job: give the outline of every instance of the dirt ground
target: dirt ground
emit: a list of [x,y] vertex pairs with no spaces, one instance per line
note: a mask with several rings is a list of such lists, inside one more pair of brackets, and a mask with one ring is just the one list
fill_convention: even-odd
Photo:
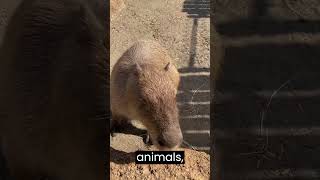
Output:
[[[142,138],[133,134],[118,133],[114,138],[110,137],[111,143],[111,171],[112,179],[209,179],[210,169],[210,155],[208,154],[210,145],[210,103],[209,68],[210,64],[209,57],[209,43],[210,38],[209,33],[210,29],[209,18],[209,1],[192,1],[176,0],[172,1],[168,0],[161,1],[157,0],[124,0],[124,5],[119,12],[117,9],[111,10],[116,13],[112,17],[110,34],[111,54],[110,67],[111,69],[119,57],[135,42],[140,39],[155,40],[168,50],[181,75],[181,84],[179,88],[178,99],[181,121],[180,120],[185,142],[183,146],[186,154],[186,165],[135,165],[133,153],[137,150],[151,150],[143,142]],[[140,126],[136,121],[135,125]],[[115,1],[119,4],[119,0]]]
[[185,151],[185,164],[177,165],[166,165],[162,164],[146,165],[134,164],[134,153],[125,153],[122,151],[112,149],[111,152],[114,155],[111,159],[111,167],[110,171],[112,180],[117,179],[121,180],[122,179],[126,180],[127,179],[152,180],[162,179],[167,180],[177,179],[178,180],[182,179],[197,180],[205,180],[209,179],[210,173],[210,163],[209,157],[206,153],[185,149],[180,149]]

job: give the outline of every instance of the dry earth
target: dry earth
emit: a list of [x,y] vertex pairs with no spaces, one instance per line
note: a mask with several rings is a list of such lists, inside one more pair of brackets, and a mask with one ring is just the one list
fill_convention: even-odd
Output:
[[[185,164],[177,165],[163,165],[159,164],[151,165],[136,165],[134,162],[134,153],[129,153],[125,154],[120,151],[112,150],[113,156],[111,164],[111,179],[134,179],[145,180],[162,179],[167,180],[176,179],[180,180],[184,179],[197,180],[205,180],[209,179],[210,165],[209,161],[209,157],[206,153],[189,150],[185,149]],[[116,163],[120,161],[122,163]]]

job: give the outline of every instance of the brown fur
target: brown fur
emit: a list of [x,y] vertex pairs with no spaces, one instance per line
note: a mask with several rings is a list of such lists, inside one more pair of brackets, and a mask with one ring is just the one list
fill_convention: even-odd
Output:
[[[131,119],[140,120],[146,126],[151,138],[152,142],[160,148],[171,148],[180,145],[182,138],[182,134],[180,129],[177,104],[176,103],[176,95],[180,79],[178,71],[172,63],[171,59],[166,50],[157,43],[153,41],[139,41],[126,51],[114,66],[111,76],[111,107],[113,120],[116,125],[120,125]],[[159,139],[164,145],[159,145]]]

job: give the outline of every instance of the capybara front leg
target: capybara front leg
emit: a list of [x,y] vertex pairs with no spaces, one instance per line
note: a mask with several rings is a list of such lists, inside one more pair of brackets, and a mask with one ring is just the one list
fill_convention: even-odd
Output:
[[113,132],[114,133],[119,132],[123,132],[126,128],[130,126],[130,122],[129,122],[128,118],[125,117],[120,115],[112,114],[111,129],[111,135],[114,136]]

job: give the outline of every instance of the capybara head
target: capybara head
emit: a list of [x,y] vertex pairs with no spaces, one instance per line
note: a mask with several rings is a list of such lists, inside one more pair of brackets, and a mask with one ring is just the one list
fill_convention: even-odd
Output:
[[137,107],[141,122],[145,125],[151,138],[153,144],[159,148],[159,150],[168,150],[180,146],[183,138],[179,122],[179,112],[177,107],[176,98],[177,90],[180,78],[179,79],[179,74],[175,67],[169,62],[161,68],[158,66],[150,64],[144,64],[140,65],[136,64],[133,71],[134,75],[133,76],[134,78],[132,82],[136,83],[135,93],[129,93],[131,94],[135,94],[137,99]]

